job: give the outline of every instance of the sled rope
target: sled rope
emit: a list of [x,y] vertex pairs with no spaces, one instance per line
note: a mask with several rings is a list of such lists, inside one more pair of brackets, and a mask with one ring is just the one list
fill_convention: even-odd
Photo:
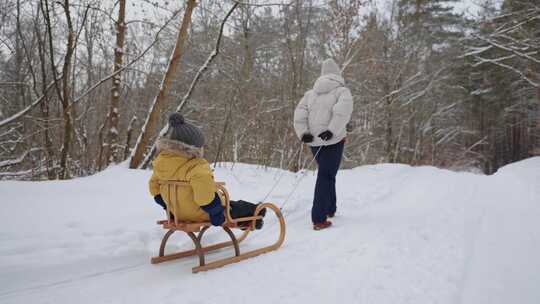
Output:
[[[270,190],[266,195],[261,201],[261,202],[265,202],[266,200],[275,189],[287,171],[285,170],[283,170],[280,175],[279,177]],[[300,152],[302,149],[302,144],[300,144],[300,146],[295,153],[287,165],[286,169],[288,169],[292,162]]]
[[[281,212],[291,197],[293,195],[302,179],[307,175],[307,169],[305,169],[302,173],[302,174],[297,180],[289,194],[283,203],[280,207],[280,210]],[[316,158],[321,150],[324,146],[320,146],[314,156],[311,160],[307,167],[304,168],[309,168],[311,165],[316,159]]]

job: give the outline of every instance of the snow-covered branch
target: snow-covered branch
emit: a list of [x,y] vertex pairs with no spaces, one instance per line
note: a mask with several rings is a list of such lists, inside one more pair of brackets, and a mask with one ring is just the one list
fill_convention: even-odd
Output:
[[532,79],[523,73],[523,72],[516,68],[512,66],[502,63],[498,60],[494,60],[483,58],[479,58],[484,62],[486,62],[491,63],[500,67],[511,71],[517,74],[524,80],[529,83],[532,87],[540,88],[540,82],[537,82]]
[[[506,46],[491,39],[478,35],[473,35],[477,38],[487,43],[492,46],[511,53],[515,54],[515,55],[534,62],[540,64],[540,60],[531,56],[532,55],[538,55],[538,51],[533,51],[526,53],[521,52],[516,49],[515,47],[507,46]],[[531,48],[531,49],[535,46],[528,46],[527,49]]]
[[39,148],[33,148],[25,152],[17,158],[15,159],[10,159],[2,161],[0,161],[0,168],[5,167],[11,166],[19,164],[23,162],[27,155],[35,151],[42,150]]
[[[45,94],[41,96],[24,109],[13,115],[0,121],[0,127],[2,127],[6,125],[15,121],[16,121],[27,113],[44,100],[47,93],[50,89],[54,87],[56,81],[52,81],[46,88],[45,90]],[[61,79],[61,75],[58,80]]]
[[42,167],[44,168],[31,169],[22,171],[12,172],[0,172],[0,179],[4,178],[11,179],[15,178],[18,179],[22,179],[29,178],[35,176],[39,176],[43,174],[48,172],[48,170],[54,169],[58,169],[59,167],[57,166],[52,167],[54,168],[48,168]]
[[219,50],[223,34],[225,24],[230,16],[237,7],[239,3],[235,1],[235,3],[232,7],[228,12],[222,22],[220,26],[220,30],[216,42],[215,47],[213,51],[209,56],[205,62],[199,69],[197,73],[192,81],[187,93],[186,93],[176,109],[177,112],[180,112],[194,90],[194,89],[201,77],[203,73],[207,70],[209,66],[215,58],[219,53]]

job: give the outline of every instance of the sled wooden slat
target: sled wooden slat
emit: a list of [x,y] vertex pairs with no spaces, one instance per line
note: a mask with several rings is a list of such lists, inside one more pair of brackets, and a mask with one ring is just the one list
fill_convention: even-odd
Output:
[[188,232],[198,232],[203,228],[210,225],[201,225],[197,223],[184,223],[180,222],[174,223],[167,223],[163,224],[163,228],[166,229],[171,229],[183,231]]
[[[185,251],[156,257],[152,257],[151,262],[152,264],[156,264],[180,258],[192,256],[197,254],[196,248],[194,249]],[[233,245],[233,241],[227,241],[225,242],[219,243],[205,247],[201,248],[203,253],[224,248],[229,247]],[[237,239],[238,243],[242,242],[246,238],[249,231],[246,231]]]
[[225,266],[226,265],[239,262],[243,260],[263,254],[277,249],[273,246],[263,248],[244,253],[239,256],[236,256],[223,259],[208,263],[202,266],[193,267],[191,272],[195,273],[209,270]]
[[[225,187],[225,183],[217,182],[216,187],[225,199],[226,210],[225,215],[226,222],[221,227],[229,236],[231,240],[203,247],[201,243],[204,235],[205,231],[212,227],[211,223],[207,222],[186,222],[170,219],[157,221],[157,224],[168,230],[161,241],[159,256],[151,257],[151,263],[156,264],[164,262],[197,255],[199,258],[199,266],[191,268],[193,273],[213,269],[234,263],[272,251],[279,249],[285,238],[285,222],[282,214],[279,208],[274,204],[266,202],[258,205],[253,216],[233,219],[230,214],[230,204],[229,195]],[[257,219],[263,218],[259,215],[263,209],[268,209],[272,210],[278,219],[280,230],[278,239],[274,244],[244,253],[240,252],[239,244],[246,239],[250,232],[255,230],[255,224]],[[169,254],[165,254],[165,247],[170,236],[177,231],[182,231],[188,235],[193,241],[195,248],[188,250]],[[204,254],[215,250],[232,247],[235,249],[235,256],[206,263]],[[160,185],[166,187],[168,195],[167,199],[177,199],[177,193],[179,187],[192,187],[189,183],[181,181],[159,181]],[[233,233],[231,229],[241,229],[245,231],[238,237]],[[169,204],[167,204],[167,217],[169,214]],[[173,210],[176,202],[172,202]]]
[[269,207],[274,211],[278,211],[280,213],[276,213],[280,224],[280,235],[278,241],[271,245],[244,253],[238,256],[223,259],[208,263],[192,268],[192,272],[195,273],[202,271],[205,271],[225,266],[226,265],[239,262],[243,260],[263,254],[272,251],[279,249],[283,242],[285,237],[285,224],[284,219],[281,213],[278,208],[274,205],[269,203],[264,203],[273,206]]
[[[202,228],[212,226],[210,222],[190,223],[192,222],[182,222],[180,221],[176,223],[172,221],[166,220],[160,220],[156,223],[161,226],[165,229],[173,229],[175,230],[197,232],[201,230]],[[250,216],[241,218],[241,221],[235,220],[229,223],[225,223],[221,226],[231,228],[246,228],[239,223],[244,223],[252,221],[259,219],[263,219],[263,216]]]

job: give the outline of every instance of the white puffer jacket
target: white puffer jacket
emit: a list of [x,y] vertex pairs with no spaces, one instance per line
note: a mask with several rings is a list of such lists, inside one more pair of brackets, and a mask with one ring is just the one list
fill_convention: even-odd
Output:
[[[294,115],[294,128],[299,139],[303,134],[308,133],[312,134],[314,138],[313,142],[309,143],[310,146],[323,146],[335,144],[341,141],[346,135],[346,126],[350,119],[353,108],[353,100],[350,90],[344,87],[344,80],[340,74],[340,69],[332,59],[328,59],[323,63],[321,76],[317,79],[312,90],[307,91],[297,106]],[[333,132],[333,137],[327,141],[323,141],[318,135],[327,130]]]

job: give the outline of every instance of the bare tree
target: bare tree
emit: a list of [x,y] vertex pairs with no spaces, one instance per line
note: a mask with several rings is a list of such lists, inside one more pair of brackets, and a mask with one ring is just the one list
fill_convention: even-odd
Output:
[[131,155],[130,168],[137,168],[142,162],[146,148],[151,138],[154,134],[159,116],[159,110],[166,98],[169,85],[175,75],[177,66],[183,53],[183,48],[191,21],[191,17],[196,4],[196,0],[188,0],[182,21],[178,30],[178,35],[176,41],[175,47],[171,55],[166,72],[161,83],[158,94],[152,103],[146,119]]

